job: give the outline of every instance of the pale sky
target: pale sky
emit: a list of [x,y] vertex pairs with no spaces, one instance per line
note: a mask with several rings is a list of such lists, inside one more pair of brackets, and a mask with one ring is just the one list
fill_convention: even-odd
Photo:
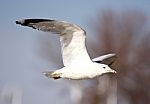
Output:
[[[150,14],[150,0],[89,0],[91,1],[85,0],[27,0],[0,0],[0,93],[5,86],[16,86],[20,88],[22,92],[22,100],[23,104],[71,104],[68,87],[68,82],[63,80],[54,81],[46,78],[40,73],[45,70],[50,70],[57,69],[56,65],[54,65],[50,62],[49,64],[46,60],[42,59],[38,56],[37,48],[39,44],[39,36],[43,33],[31,29],[26,27],[22,27],[15,24],[15,21],[19,19],[30,18],[44,18],[57,19],[71,22],[79,25],[87,31],[87,36],[90,31],[90,26],[88,25],[91,19],[96,17],[97,13],[107,9],[111,9],[119,11],[126,10],[140,10],[149,14]],[[55,41],[53,41],[53,48],[55,44]]]

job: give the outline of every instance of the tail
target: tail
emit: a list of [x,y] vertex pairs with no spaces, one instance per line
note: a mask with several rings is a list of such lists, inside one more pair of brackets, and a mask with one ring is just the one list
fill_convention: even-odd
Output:
[[61,73],[57,73],[54,71],[44,71],[43,73],[46,77],[50,78],[59,79],[61,78]]

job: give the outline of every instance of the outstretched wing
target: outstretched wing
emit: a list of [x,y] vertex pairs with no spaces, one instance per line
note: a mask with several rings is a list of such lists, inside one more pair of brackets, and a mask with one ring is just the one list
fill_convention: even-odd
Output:
[[60,21],[45,19],[23,19],[25,20],[16,21],[16,24],[22,24],[20,25],[25,26],[32,27],[33,29],[37,29],[42,31],[56,33],[56,34],[60,34],[61,49],[62,53],[62,57],[64,65],[66,66],[70,64],[75,60],[80,60],[84,59],[81,57],[88,58],[89,58],[85,45],[85,31],[78,26],[64,21]]
[[108,54],[104,55],[97,57],[91,60],[98,63],[100,63],[105,64],[109,66],[114,62],[117,57],[116,54]]

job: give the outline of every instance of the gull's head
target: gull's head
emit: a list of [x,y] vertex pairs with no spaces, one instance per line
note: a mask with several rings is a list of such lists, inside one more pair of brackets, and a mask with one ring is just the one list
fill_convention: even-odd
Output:
[[115,74],[117,72],[115,70],[111,69],[108,65],[104,64],[100,64],[96,63],[97,65],[96,64],[98,72],[101,74],[111,73]]

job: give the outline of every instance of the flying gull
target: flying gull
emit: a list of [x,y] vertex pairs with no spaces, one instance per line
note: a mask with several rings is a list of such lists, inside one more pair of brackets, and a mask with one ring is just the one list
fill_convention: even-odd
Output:
[[50,78],[59,79],[59,78],[72,79],[90,79],[101,75],[107,73],[115,73],[117,72],[109,67],[112,64],[116,58],[116,54],[113,54],[115,53],[105,55],[95,58],[92,61],[90,58],[88,53],[86,49],[85,43],[86,33],[83,29],[76,25],[63,21],[52,20],[46,19],[23,19],[25,20],[16,21],[16,24],[21,24],[19,25],[31,27],[34,29],[37,29],[46,32],[51,32],[55,34],[59,34],[61,46],[62,59],[63,61],[64,67],[58,70],[52,71],[47,71],[43,72],[44,75]]

